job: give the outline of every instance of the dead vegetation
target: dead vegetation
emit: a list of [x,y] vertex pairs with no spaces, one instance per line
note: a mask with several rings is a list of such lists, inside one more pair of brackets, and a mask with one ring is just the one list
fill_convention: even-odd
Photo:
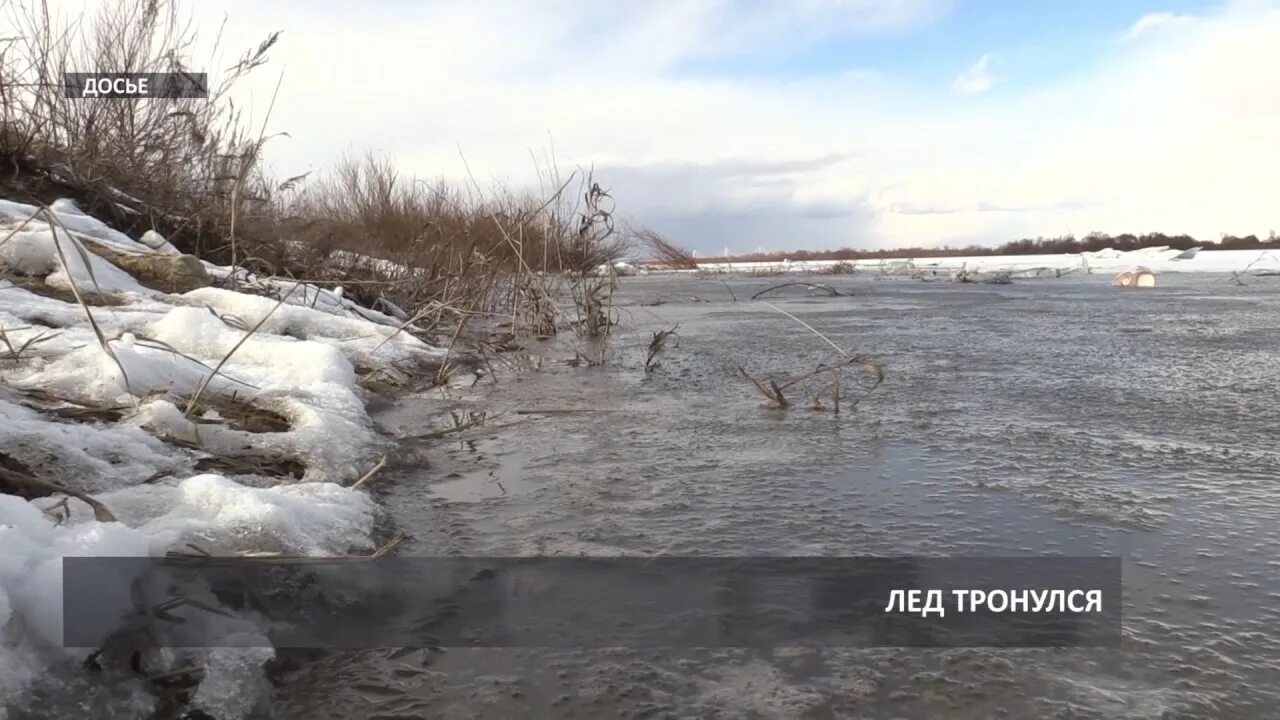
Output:
[[856,268],[854,264],[848,261],[839,261],[822,269],[820,274],[837,275],[850,275],[856,273]]
[[219,424],[234,430],[252,433],[286,432],[292,428],[292,424],[289,419],[272,409],[252,400],[242,400],[234,396],[211,394],[198,399],[190,405],[190,420],[197,424]]
[[[791,319],[819,337],[838,353],[840,359],[832,363],[819,362],[814,369],[792,377],[776,378],[771,376],[761,379],[754,376],[739,363],[738,372],[753,385],[770,407],[785,409],[795,405],[787,394],[793,387],[803,390],[810,408],[817,411],[830,411],[838,415],[841,411],[842,403],[853,408],[884,381],[883,366],[869,355],[853,354],[841,348],[819,331],[792,314],[765,301],[761,303]],[[861,370],[859,377],[854,380],[852,393],[843,389],[843,373],[847,370]]]
[[[613,232],[611,198],[586,170],[562,179],[552,161],[544,196],[497,187],[488,190],[405,175],[376,153],[350,158],[315,176],[273,181],[260,164],[268,126],[249,127],[229,97],[236,84],[262,69],[281,34],[271,33],[210,82],[209,99],[63,99],[62,72],[90,67],[130,73],[204,71],[192,63],[198,33],[184,21],[176,0],[110,1],[95,16],[68,20],[54,15],[46,4],[11,3],[4,9],[18,34],[0,41],[0,159],[14,171],[0,178],[0,195],[41,205],[66,196],[90,214],[133,237],[155,229],[181,250],[204,260],[241,267],[223,283],[234,289],[261,290],[268,278],[297,279],[321,286],[342,284],[350,301],[413,322],[415,332],[451,331],[467,317],[510,315],[514,331],[545,337],[576,322],[589,337],[607,334],[609,289],[583,278],[619,257],[629,240]],[[114,262],[147,266],[127,269],[146,284],[171,293],[211,282],[193,257],[156,265],[155,257],[110,257]],[[571,320],[557,304],[566,277],[580,312]],[[92,305],[111,301],[85,293],[80,298]]]
[[37,334],[32,335],[19,342],[11,338],[11,333],[34,330],[33,326],[21,326],[6,328],[0,325],[0,360],[19,361],[23,360],[29,355],[28,351],[34,349],[41,343],[54,339],[59,333],[47,331],[41,331]]
[[10,3],[2,10],[14,31],[0,46],[0,158],[10,170],[0,182],[0,190],[7,197],[33,203],[47,203],[58,197],[72,198],[81,208],[134,237],[154,228],[184,250],[205,257],[224,256],[232,216],[244,227],[269,212],[274,189],[256,166],[263,136],[252,132],[228,97],[233,86],[265,63],[278,33],[238,58],[209,92],[209,99],[63,99],[63,73],[101,67],[119,73],[200,72],[206,68],[189,67],[197,36],[171,0],[110,0],[93,17],[64,19],[53,14],[48,2]]
[[82,402],[74,399],[61,397],[39,388],[10,388],[18,404],[56,418],[73,422],[94,422],[111,423],[120,421],[132,409],[128,406],[102,407]]
[[666,351],[667,343],[674,337],[678,347],[679,339],[677,332],[679,326],[677,322],[671,329],[654,331],[653,336],[647,348],[644,370],[647,375],[660,365],[661,358]]
[[651,264],[663,269],[672,270],[698,270],[698,262],[692,253],[677,245],[661,234],[646,227],[631,231],[637,246],[646,250],[649,254]]
[[808,288],[808,289],[822,292],[832,297],[837,297],[843,295],[839,291],[832,287],[823,283],[815,283],[801,282],[797,281],[784,283],[762,290],[753,295],[751,299],[755,300],[763,296],[785,288],[797,286]]
[[1276,255],[1268,251],[1262,253],[1240,270],[1232,272],[1232,282],[1237,285],[1242,286],[1246,285],[1243,278],[1252,274],[1258,276],[1267,276],[1280,275],[1280,270],[1273,269],[1257,271],[1253,270],[1254,266],[1268,259],[1274,262],[1280,262]]
[[102,503],[81,491],[66,487],[56,482],[36,477],[34,470],[6,454],[0,452],[0,492],[16,495],[28,499],[43,497],[59,494],[80,500],[92,508],[96,520],[100,522],[116,522],[116,516]]

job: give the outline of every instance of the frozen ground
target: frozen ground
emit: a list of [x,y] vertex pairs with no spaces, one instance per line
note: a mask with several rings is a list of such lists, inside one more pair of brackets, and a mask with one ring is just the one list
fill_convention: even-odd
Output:
[[[32,207],[0,200],[0,270],[21,283],[0,280],[0,461],[6,468],[94,496],[119,520],[103,522],[84,502],[57,494],[30,500],[0,493],[0,717],[146,717],[154,707],[140,674],[89,673],[83,666],[90,650],[62,648],[62,557],[157,555],[194,546],[211,553],[276,552],[311,556],[370,552],[378,508],[365,492],[348,488],[386,449],[367,416],[362,376],[390,376],[438,362],[443,351],[399,330],[398,320],[351,305],[338,291],[258,279],[253,293],[208,286],[178,295],[151,289],[97,253],[175,255],[178,251],[153,232],[136,241],[84,215],[68,201],[55,202],[53,227]],[[194,704],[221,719],[243,718],[265,695],[254,692],[270,650],[173,651],[149,659],[148,676],[197,664],[206,668]],[[103,586],[103,601],[128,596],[128,584]],[[273,422],[265,427],[238,418],[237,407]],[[94,325],[70,290],[87,296]],[[187,402],[204,386],[201,406],[187,413]],[[213,278],[228,278],[229,268],[207,267]]]

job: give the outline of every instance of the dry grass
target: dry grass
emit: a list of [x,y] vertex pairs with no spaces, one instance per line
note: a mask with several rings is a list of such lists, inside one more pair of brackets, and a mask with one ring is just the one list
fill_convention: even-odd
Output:
[[42,342],[54,339],[60,333],[41,332],[28,338],[24,341],[16,344],[14,340],[10,338],[9,333],[34,329],[26,326],[7,328],[0,326],[0,353],[0,360],[19,361],[25,357],[28,351]]
[[127,371],[102,331],[81,291],[78,287],[58,235],[58,228],[62,230],[63,236],[77,253],[98,294],[102,294],[93,272],[89,254],[79,242],[47,206],[43,211],[53,239],[53,245],[61,267],[67,278],[69,286],[82,310],[101,348],[112,360],[119,370],[127,391],[132,396],[133,394]]
[[201,381],[190,399],[184,412],[184,416],[190,418],[195,410],[200,404],[201,398],[212,379],[220,374],[220,370],[230,359],[261,327],[300,285],[294,285],[271,309],[261,317],[255,325],[247,329],[242,337],[228,351]]
[[[441,383],[453,367],[473,360],[454,348],[473,323],[506,321],[509,339],[491,349],[519,349],[527,339],[571,331],[585,348],[578,355],[591,364],[604,364],[617,315],[612,303],[618,277],[609,270],[631,240],[615,230],[613,198],[587,169],[561,177],[558,168],[540,169],[545,185],[540,195],[498,187],[488,191],[403,175],[388,161],[371,154],[341,162],[330,171],[274,184],[260,166],[267,126],[249,128],[228,98],[234,85],[263,66],[279,34],[271,34],[212,83],[209,99],[69,99],[62,97],[62,73],[100,67],[123,73],[209,71],[191,59],[197,33],[181,20],[177,0],[109,0],[96,15],[63,23],[46,3],[36,0],[1,7],[17,34],[0,40],[0,161],[13,170],[0,176],[0,196],[32,202],[41,209],[0,238],[2,245],[38,217],[49,223],[61,268],[69,278],[76,256],[89,271],[89,282],[72,282],[69,294],[40,285],[39,293],[59,293],[80,306],[103,351],[117,364],[128,395],[137,402],[127,371],[96,319],[94,305],[112,304],[94,279],[89,252],[47,207],[53,198],[70,198],[87,213],[133,237],[154,229],[183,251],[236,268],[221,284],[274,297],[279,308],[300,287],[319,298],[318,287],[342,284],[352,314],[368,306],[397,318],[398,329],[434,342],[448,337],[448,355],[434,376]],[[260,329],[225,315],[221,320],[245,333],[185,400],[185,416],[197,422],[212,409],[230,426],[258,432],[281,431],[283,421],[234,396],[214,396],[209,386],[235,352]],[[300,476],[303,465],[287,457],[272,466],[229,458],[206,458],[204,467],[259,474]],[[0,362],[31,358],[52,332],[14,340],[16,328],[0,328]],[[121,409],[66,409],[78,417],[118,418]],[[521,354],[501,361],[526,370],[541,363]],[[138,337],[140,345],[161,346]]]
[[117,522],[116,517],[103,503],[80,491],[66,487],[58,483],[36,477],[32,469],[0,452],[0,492],[27,498],[44,497],[55,494],[61,494],[81,500],[92,508],[96,520],[100,522]]
[[657,368],[670,340],[675,337],[678,347],[679,337],[677,331],[679,326],[677,322],[671,329],[654,331],[653,336],[647,349],[644,370],[647,375]]
[[1245,276],[1249,275],[1255,265],[1267,259],[1274,261],[1278,260],[1277,256],[1270,252],[1263,252],[1257,257],[1240,270],[1232,272],[1232,282],[1238,285],[1242,286],[1246,284],[1243,279]]
[[17,402],[24,406],[61,419],[77,422],[118,422],[132,409],[128,406],[100,407],[73,399],[62,397],[38,388],[13,388]]
[[[750,381],[771,407],[783,409],[790,407],[792,403],[785,392],[797,386],[805,389],[812,409],[840,414],[842,401],[851,406],[855,406],[882,383],[885,377],[882,365],[869,355],[853,354],[840,347],[827,336],[794,315],[765,301],[760,301],[764,305],[796,322],[820,338],[839,354],[840,359],[833,363],[818,363],[814,369],[794,377],[779,380],[770,376],[762,380],[751,375],[742,365],[737,366],[740,374]],[[846,369],[861,369],[863,375],[855,381],[856,393],[848,396],[842,392],[842,374]],[[827,377],[829,383],[815,387],[810,381],[820,377]]]
[[228,98],[231,87],[266,62],[276,34],[242,56],[209,91],[209,99],[63,99],[62,73],[90,68],[110,68],[112,72],[135,73],[204,71],[205,67],[190,67],[197,34],[184,22],[174,0],[111,0],[92,17],[62,21],[45,2],[17,2],[6,5],[7,21],[17,32],[0,46],[0,158],[12,171],[0,185],[7,196],[37,203],[70,196],[85,210],[133,236],[155,228],[181,249],[209,258],[224,252],[230,219],[236,217],[241,228],[270,213],[272,188],[256,166],[263,135],[251,133]]
[[[447,184],[402,176],[388,161],[369,155],[347,160],[302,190],[288,208],[287,224],[295,229],[302,255],[284,261],[290,276],[321,283],[342,283],[349,299],[391,314],[402,321],[397,332],[412,332],[426,339],[448,333],[448,355],[436,374],[436,383],[444,381],[462,354],[454,351],[466,326],[479,319],[508,329],[508,347],[519,347],[525,338],[548,338],[566,329],[595,347],[577,353],[580,360],[596,365],[605,363],[609,334],[617,321],[611,304],[617,276],[598,268],[610,268],[626,247],[626,240],[614,232],[612,198],[587,172],[574,172],[562,180],[556,172],[549,175],[549,197],[518,196],[502,188],[487,194],[478,189],[465,193]],[[476,346],[486,364],[490,361],[482,346]]]
[[649,254],[651,264],[666,269],[698,270],[698,264],[694,255],[689,251],[677,245],[656,231],[646,228],[640,228],[631,232],[637,247],[645,249]]
[[799,286],[807,288],[811,290],[818,290],[824,292],[828,295],[834,297],[841,296],[840,292],[831,286],[821,283],[795,282],[787,282],[760,291],[752,296],[753,300],[758,299],[762,296],[784,288],[795,286]]
[[[209,424],[214,423],[236,430],[253,433],[288,432],[292,427],[290,420],[277,412],[260,404],[226,395],[208,395],[201,399],[198,405],[194,405],[190,418],[195,424]],[[207,419],[211,413],[216,414],[217,420]]]
[[[404,175],[374,154],[348,159],[314,178],[296,177],[274,184],[259,166],[268,126],[249,128],[229,98],[233,86],[266,64],[278,32],[244,54],[220,77],[211,77],[210,99],[63,99],[62,72],[102,67],[126,73],[199,71],[209,69],[191,61],[198,34],[182,20],[177,0],[110,0],[95,16],[64,22],[37,0],[5,6],[16,36],[0,40],[0,160],[14,169],[0,181],[0,195],[41,203],[68,196],[89,213],[131,236],[154,228],[182,250],[215,262],[242,266],[227,281],[232,287],[268,277],[291,278],[321,285],[342,284],[353,302],[408,320],[423,331],[450,330],[474,315],[509,316],[514,330],[544,337],[572,324],[592,338],[607,333],[609,288],[587,278],[597,267],[618,260],[628,241],[613,231],[612,199],[587,170],[561,178],[558,169],[542,170],[544,197],[500,187],[488,191]],[[557,306],[566,285],[578,317]]]

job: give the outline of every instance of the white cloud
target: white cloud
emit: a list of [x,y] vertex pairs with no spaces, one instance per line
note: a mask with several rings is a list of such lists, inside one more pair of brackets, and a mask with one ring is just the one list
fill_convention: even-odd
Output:
[[[690,76],[677,70],[685,61],[755,52],[779,53],[838,34],[900,33],[935,19],[946,6],[925,0],[879,3],[863,0],[810,0],[809,13],[786,12],[790,4],[699,0],[623,4],[600,1],[364,4],[358,14],[335,0],[211,0],[193,6],[199,26],[213,29],[226,14],[225,60],[254,45],[271,29],[285,30],[273,59],[238,101],[260,118],[283,65],[285,76],[269,129],[292,134],[269,142],[266,155],[282,178],[325,165],[344,150],[382,149],[408,173],[466,180],[459,146],[481,182],[493,178],[537,186],[530,151],[540,156],[552,140],[562,170],[592,163],[627,219],[650,223],[704,252],[770,247],[891,246],[999,242],[1028,235],[1162,230],[1215,239],[1221,232],[1264,235],[1277,224],[1271,177],[1280,161],[1280,86],[1272,77],[1280,62],[1280,15],[1273,0],[1243,0],[1184,24],[1177,33],[1145,33],[1142,42],[1111,44],[1099,62],[1089,62],[1073,77],[1028,90],[1011,87],[976,104],[932,85],[895,77],[892,70],[805,77]],[[983,56],[972,76],[990,76],[990,56]]]
[[1126,40],[1133,40],[1143,35],[1165,27],[1190,23],[1194,19],[1190,16],[1177,14],[1170,12],[1157,12],[1144,15],[1137,20],[1124,36]]
[[951,87],[952,91],[964,94],[972,94],[984,92],[990,89],[996,81],[989,68],[992,57],[991,53],[988,53],[983,55],[970,67],[958,74]]

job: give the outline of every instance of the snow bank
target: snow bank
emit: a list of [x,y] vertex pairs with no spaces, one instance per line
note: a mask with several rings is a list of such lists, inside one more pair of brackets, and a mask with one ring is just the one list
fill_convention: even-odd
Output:
[[[170,488],[146,487],[119,491],[101,498],[110,508],[112,499],[122,507],[137,503],[155,510],[168,504],[169,511],[139,524],[139,530],[153,537],[177,537],[182,543],[193,542],[213,554],[260,551],[307,555],[342,555],[357,551],[373,550],[370,533],[377,508],[367,494],[331,483],[301,483],[263,488],[246,487],[219,475],[207,474],[189,478]],[[155,496],[150,497],[138,490],[153,491]]]
[[[64,334],[82,331],[89,337],[93,337],[82,308],[76,303],[40,295],[5,282],[0,282],[0,312],[6,315],[0,319],[8,329],[16,326],[6,323],[21,320],[20,326],[36,324],[42,332],[55,329]],[[111,307],[94,307],[92,311],[100,327],[110,336],[137,329],[154,320],[157,315],[170,309],[169,305],[134,297],[128,305]]]
[[0,451],[28,467],[41,469],[48,477],[55,478],[65,486],[91,494],[136,484],[161,472],[178,472],[190,464],[159,441],[138,427],[50,421],[36,411],[7,400],[0,395]]
[[[39,337],[19,363],[0,367],[0,382],[89,405],[136,408],[125,422],[167,439],[178,439],[218,455],[297,461],[306,467],[306,480],[328,481],[355,478],[371,464],[382,444],[364,411],[364,394],[358,383],[359,372],[380,371],[394,376],[406,366],[439,363],[445,352],[402,330],[394,317],[354,306],[338,288],[326,290],[288,280],[252,279],[252,286],[272,296],[207,287],[176,296],[142,288],[129,274],[90,252],[87,266],[65,232],[55,233],[72,269],[66,280],[83,289],[91,284],[89,269],[104,292],[123,293],[124,305],[91,307],[95,321],[109,340],[105,351],[78,304],[36,294],[8,284],[0,288],[0,323],[17,345]],[[286,432],[252,433],[192,420],[177,410],[203,386],[205,398],[234,398],[284,417],[291,425]],[[42,219],[33,221],[0,249],[0,267],[57,282],[59,267],[54,234]],[[54,216],[76,235],[124,252],[177,252],[162,237],[150,232],[138,243],[80,212],[72,203],[53,204]],[[0,214],[15,224],[35,211],[34,207],[0,201]],[[246,329],[262,325],[246,340]]]
[[[127,272],[92,252],[96,246],[127,253],[179,253],[163,237],[151,232],[136,241],[84,214],[70,202],[58,201],[51,209],[68,233],[35,219],[0,247],[0,271],[41,279],[52,288],[100,289],[117,296],[122,304],[89,308],[111,351],[104,349],[80,305],[0,281],[0,324],[16,347],[35,339],[18,357],[0,361],[0,452],[42,479],[93,495],[121,521],[102,524],[83,502],[58,495],[28,501],[0,493],[0,720],[8,708],[22,708],[33,696],[67,698],[67,716],[108,703],[144,718],[152,709],[145,683],[136,677],[97,681],[82,671],[86,651],[61,648],[61,569],[64,556],[152,556],[191,543],[215,554],[267,551],[311,556],[370,551],[377,507],[367,494],[344,487],[369,469],[385,444],[368,417],[358,373],[440,361],[445,351],[399,329],[401,320],[356,306],[341,293],[277,279],[256,279],[250,288],[276,297],[211,287],[177,295],[144,288]],[[168,670],[196,663],[206,668],[192,703],[219,718],[243,717],[262,698],[251,691],[263,683],[262,665],[273,652],[249,648],[157,653]],[[285,420],[286,430],[253,432],[228,425],[215,408],[190,419],[183,414],[187,401],[204,384],[203,398],[251,406]],[[197,470],[207,456],[300,462],[306,473],[299,483],[261,475],[217,475]],[[35,207],[0,200],[0,238],[34,213]],[[50,414],[49,409],[117,408],[89,423]],[[127,579],[103,579],[103,599],[127,597]],[[213,277],[229,278],[231,269],[214,267]],[[84,241],[87,263],[71,237]],[[67,259],[68,273],[57,256],[59,247]],[[261,321],[261,327],[246,339],[246,330]]]
[[[173,247],[157,233],[151,232],[143,236],[149,243],[138,242],[83,212],[70,199],[60,199],[49,205],[60,232],[64,229],[77,238],[95,240],[113,249],[125,252],[145,252],[153,249],[150,243],[156,243],[167,251]],[[0,217],[7,217],[12,222],[22,222],[36,214],[38,207],[0,199]],[[32,221],[28,228],[43,228],[47,230],[47,224],[42,216]]]
[[430,360],[443,357],[443,350],[428,345],[410,334],[360,318],[338,316],[324,310],[287,303],[282,304],[272,298],[245,294],[217,288],[202,288],[186,293],[183,297],[194,304],[210,307],[220,314],[234,316],[251,328],[266,317],[261,329],[266,332],[325,342],[338,348],[357,365],[368,366],[410,360]]
[[[37,682],[50,683],[52,673],[75,675],[90,649],[63,647],[62,559],[66,557],[152,557],[181,544],[194,543],[213,553],[247,550],[271,550],[295,554],[328,555],[370,549],[375,507],[368,495],[332,484],[306,483],[265,489],[246,487],[218,475],[199,475],[171,487],[138,486],[100,495],[100,499],[130,523],[93,522],[80,505],[68,523],[58,524],[38,507],[51,501],[32,503],[0,493],[0,625],[0,710],[24,705]],[[222,710],[215,717],[243,717],[260,698],[244,690],[263,679],[262,664],[274,655],[269,648],[235,650],[221,649],[199,653],[208,661],[197,704]],[[98,602],[76,609],[83,613],[99,606],[107,613],[130,603],[132,577],[120,575],[118,564],[94,581]],[[234,702],[226,691],[232,681],[243,689]],[[175,668],[192,658],[169,657]]]

